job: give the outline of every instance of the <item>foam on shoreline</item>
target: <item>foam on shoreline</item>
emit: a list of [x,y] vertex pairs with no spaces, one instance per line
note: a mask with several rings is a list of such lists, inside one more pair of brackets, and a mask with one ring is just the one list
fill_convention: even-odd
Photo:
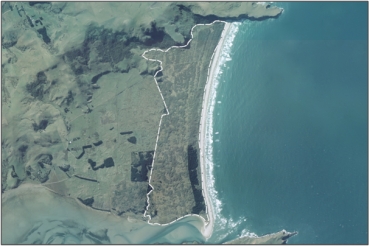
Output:
[[[215,219],[221,228],[235,228],[246,219],[242,218],[235,222],[231,219],[226,219],[221,215],[222,205],[221,201],[218,199],[213,172],[214,163],[213,162],[213,114],[216,103],[217,88],[220,82],[219,80],[222,73],[223,68],[226,67],[226,62],[231,61],[230,52],[235,36],[238,31],[240,22],[228,23],[224,21],[217,20],[209,24],[198,24],[192,27],[191,32],[192,38],[188,41],[186,45],[180,46],[173,46],[165,50],[153,48],[144,52],[141,56],[147,60],[159,62],[161,69],[155,73],[154,78],[158,89],[160,93],[167,112],[161,116],[158,131],[156,144],[153,159],[152,167],[149,178],[149,185],[153,188],[147,195],[147,206],[143,217],[149,217],[148,224],[153,225],[166,226],[190,216],[195,216],[199,218],[203,221],[204,225],[200,230],[207,241],[212,236]],[[206,207],[206,212],[207,220],[197,214],[188,214],[166,224],[150,223],[151,217],[147,212],[150,205],[149,195],[156,189],[150,183],[152,173],[155,166],[155,160],[156,150],[162,118],[170,114],[167,108],[166,103],[159,87],[156,76],[159,72],[163,70],[162,61],[146,58],[145,54],[152,50],[167,52],[173,48],[183,48],[189,45],[193,38],[193,29],[199,25],[211,25],[217,22],[224,22],[225,26],[218,43],[212,55],[208,68],[206,85],[205,85],[202,105],[202,109],[199,130],[200,163],[202,178],[202,192]],[[245,232],[242,234],[249,233],[249,236],[258,237],[253,233]],[[218,241],[226,235],[221,235],[217,241]]]
[[[156,189],[150,183],[152,172],[154,168],[155,157],[157,144],[162,118],[170,114],[168,110],[164,99],[155,77],[163,69],[161,60],[147,59],[144,55],[149,51],[154,50],[163,52],[167,52],[173,48],[183,48],[190,44],[191,38],[186,45],[180,46],[173,46],[165,50],[157,49],[153,48],[144,52],[142,56],[147,60],[160,62],[161,69],[153,76],[160,93],[167,112],[161,116],[153,160],[152,167],[149,179],[149,185],[153,188],[147,195],[147,201],[148,205],[144,213],[144,217],[149,217],[148,224],[153,225],[167,226],[189,216],[195,216],[201,218],[204,223],[204,227],[200,230],[207,240],[212,236],[215,220],[217,219],[218,225],[224,228],[226,227],[233,228],[243,222],[246,218],[241,218],[235,222],[231,219],[227,219],[221,216],[222,204],[218,197],[215,188],[215,180],[213,174],[213,169],[214,165],[213,160],[213,114],[216,103],[217,88],[220,82],[219,80],[222,73],[222,70],[231,59],[229,54],[236,34],[241,23],[237,22],[231,23],[217,20],[209,24],[196,24],[191,30],[191,35],[193,39],[193,29],[199,25],[211,25],[217,22],[224,22],[225,26],[218,43],[213,53],[208,67],[207,80],[204,90],[202,109],[199,131],[200,164],[202,176],[202,192],[206,206],[206,212],[207,220],[197,214],[188,214],[166,224],[150,223],[151,217],[146,213],[150,205],[149,195]],[[253,232],[250,236],[258,237]]]
[[202,189],[203,195],[206,205],[206,209],[209,223],[205,224],[204,230],[202,232],[208,241],[211,236],[213,231],[215,216],[213,212],[214,208],[213,202],[210,198],[210,195],[208,191],[208,186],[209,182],[207,172],[208,159],[207,148],[207,139],[208,135],[206,134],[207,130],[207,126],[209,106],[211,95],[214,90],[215,74],[217,74],[219,65],[221,60],[223,60],[222,51],[224,47],[225,40],[227,40],[231,27],[231,23],[225,23],[224,29],[221,35],[221,37],[212,55],[210,63],[208,67],[207,79],[204,91],[201,116],[199,130],[199,140],[200,158],[200,162],[202,177]]
[[209,92],[208,98],[203,99],[208,100],[205,112],[202,111],[202,118],[205,118],[205,127],[204,132],[200,132],[206,140],[201,147],[205,148],[204,158],[205,164],[204,162],[206,176],[205,178],[207,186],[206,189],[211,201],[209,205],[214,212],[211,216],[214,216],[213,220],[218,220],[219,226],[224,227],[228,224],[233,224],[233,228],[242,221],[234,222],[222,217],[221,212],[222,208],[222,204],[217,195],[218,193],[215,188],[215,179],[213,174],[214,170],[213,153],[213,115],[216,103],[217,89],[220,82],[220,78],[223,69],[226,65],[226,62],[231,61],[230,54],[231,48],[236,34],[241,23],[233,22],[235,23],[230,24],[229,30],[225,34],[224,40],[217,45],[221,45],[218,57],[214,57],[211,62],[210,67],[214,67],[209,72],[209,79],[210,84],[208,88]]
[[[149,185],[152,189],[147,195],[147,206],[144,212],[144,217],[149,217],[148,224],[164,226],[169,225],[189,216],[196,216],[202,219],[204,223],[204,227],[201,231],[203,235],[206,239],[210,238],[212,234],[214,222],[213,207],[208,195],[206,183],[206,168],[204,167],[205,163],[203,161],[202,153],[203,146],[205,146],[203,139],[205,135],[204,127],[202,129],[202,118],[205,122],[208,107],[207,106],[209,99],[209,93],[211,90],[214,78],[213,74],[218,65],[224,63],[224,56],[218,55],[226,52],[220,52],[223,47],[223,45],[231,24],[224,21],[217,20],[209,24],[198,24],[192,27],[191,32],[191,38],[186,45],[180,46],[173,46],[165,50],[157,49],[154,48],[146,51],[142,54],[142,57],[147,60],[160,62],[160,70],[155,73],[154,78],[158,89],[161,95],[167,113],[161,115],[153,158],[152,167],[149,178]],[[163,52],[167,52],[173,48],[183,48],[189,45],[193,38],[193,29],[199,25],[211,25],[217,22],[226,23],[220,39],[212,55],[210,64],[208,68],[207,80],[204,92],[202,107],[201,121],[199,135],[199,146],[201,154],[200,162],[202,177],[202,192],[206,205],[206,209],[207,221],[201,216],[197,214],[188,214],[177,219],[169,223],[164,224],[154,223],[150,222],[151,218],[150,214],[146,214],[150,204],[149,194],[155,189],[150,183],[152,174],[154,167],[157,144],[159,136],[162,118],[170,114],[168,110],[167,106],[156,79],[156,75],[163,70],[162,61],[148,58],[144,56],[148,51],[154,50]],[[218,69],[215,73],[218,74]],[[231,58],[227,57],[225,58],[229,59]],[[222,62],[220,64],[220,58]],[[203,126],[207,125],[203,123]]]
[[[217,95],[219,84],[224,82],[221,79],[224,69],[228,67],[228,62],[232,60],[230,56],[235,37],[239,30],[240,22],[233,22],[226,34],[227,36],[223,42],[218,45],[222,45],[219,57],[215,57],[212,61],[210,67],[215,66],[214,70],[210,73],[209,81],[211,84],[209,90],[208,106],[206,109],[205,131],[204,133],[206,141],[204,142],[205,154],[205,159],[206,174],[207,194],[211,199],[210,207],[212,206],[214,217],[214,222],[218,229],[216,237],[212,238],[212,242],[222,242],[224,238],[235,232],[238,226],[248,219],[244,217],[240,217],[235,221],[231,218],[226,218],[222,216],[222,203],[218,196],[218,193],[215,187],[214,166],[215,164],[213,158],[213,141],[218,142],[218,139],[214,139],[220,132],[214,130],[214,111],[216,106],[221,102]],[[252,232],[245,228],[240,232],[238,233],[237,238],[263,239],[264,238],[272,237],[286,231],[284,229],[280,232],[272,233],[260,236],[253,232]]]

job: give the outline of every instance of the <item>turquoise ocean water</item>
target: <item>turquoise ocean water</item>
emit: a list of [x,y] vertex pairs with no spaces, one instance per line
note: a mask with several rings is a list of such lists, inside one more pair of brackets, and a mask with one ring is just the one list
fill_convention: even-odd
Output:
[[239,25],[229,52],[229,58],[221,67],[213,116],[213,169],[215,205],[219,211],[214,234],[209,242],[223,242],[241,235],[262,235],[283,230],[300,232],[288,242],[298,244],[361,244],[368,242],[368,21],[368,2],[288,2],[273,4],[285,8],[280,18],[257,22],[245,21]]

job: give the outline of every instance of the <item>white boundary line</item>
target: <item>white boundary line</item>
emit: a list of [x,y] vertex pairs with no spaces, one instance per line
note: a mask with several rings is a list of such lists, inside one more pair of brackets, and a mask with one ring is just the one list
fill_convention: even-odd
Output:
[[[164,224],[154,223],[150,223],[151,216],[146,214],[148,209],[150,205],[149,197],[150,193],[155,189],[150,183],[152,174],[154,168],[155,156],[157,147],[158,139],[159,141],[160,128],[163,117],[169,115],[170,113],[168,109],[162,93],[161,92],[160,88],[156,79],[157,74],[163,70],[162,61],[145,57],[145,54],[150,51],[154,51],[167,52],[173,48],[183,48],[189,45],[193,38],[193,29],[197,26],[212,25],[217,22],[221,22],[226,24],[227,22],[219,20],[215,20],[215,21],[209,24],[197,24],[192,27],[191,32],[191,38],[186,45],[180,46],[172,46],[165,50],[157,49],[153,48],[144,52],[142,55],[143,58],[150,61],[155,61],[160,63],[160,69],[154,75],[154,79],[161,96],[167,112],[166,114],[162,114],[160,120],[159,125],[155,147],[153,157],[152,166],[149,178],[149,186],[153,189],[147,193],[147,202],[148,204],[146,208],[143,217],[149,217],[148,224],[153,225],[167,226],[183,218],[190,216],[197,216],[201,218],[205,224],[204,227],[206,227],[210,222],[208,211],[208,206],[211,206],[211,204],[207,204],[206,199],[204,192],[203,185],[203,177],[202,180],[202,194],[206,205],[206,209],[207,221],[201,216],[197,214],[188,214],[177,219],[169,223]],[[209,75],[214,54],[217,50],[219,43],[215,48],[211,58],[210,63],[208,67],[208,70],[206,84],[208,83]],[[199,136],[198,142],[200,150],[201,148],[199,141],[200,137],[200,131]],[[224,29],[220,38],[224,37],[223,36]],[[204,94],[206,90],[206,86],[204,90]],[[202,165],[200,165],[202,170]],[[203,174],[203,170],[202,171]]]

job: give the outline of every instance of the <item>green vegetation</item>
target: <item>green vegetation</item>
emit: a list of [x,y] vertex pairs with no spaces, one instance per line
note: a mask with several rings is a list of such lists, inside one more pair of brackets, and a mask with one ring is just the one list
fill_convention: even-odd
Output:
[[216,23],[210,26],[198,26],[193,30],[194,38],[190,44],[191,49],[172,49],[165,53],[157,51],[147,52],[146,57],[152,59],[158,59],[162,61],[163,69],[162,81],[159,85],[170,114],[162,118],[161,129],[153,171],[151,184],[155,189],[150,195],[150,202],[149,211],[152,218],[151,222],[168,223],[186,214],[195,213],[205,216],[205,208],[203,199],[201,195],[200,168],[197,163],[199,159],[198,137],[202,100],[207,77],[208,66],[224,26],[224,23]]
[[[232,4],[220,3],[126,2],[2,2],[2,193],[11,192],[20,185],[28,183],[43,185],[59,195],[73,198],[94,209],[111,212],[117,215],[144,220],[143,213],[147,203],[149,161],[154,149],[160,119],[164,106],[153,77],[160,65],[156,62],[149,62],[141,57],[144,51],[153,47],[166,48],[189,41],[191,27],[197,23],[209,23],[216,18],[228,19],[243,16],[250,18],[260,18],[260,12],[264,11],[264,16],[277,16],[277,9],[250,3]],[[204,214],[204,206],[199,197],[201,179],[198,167],[188,169],[188,145],[196,152],[200,107],[209,60],[222,30],[222,23],[209,27],[196,27],[195,38],[188,49],[174,49],[167,53],[151,52],[153,56],[164,61],[164,71],[160,75],[160,86],[171,114],[163,119],[154,170],[151,212],[154,221],[167,222],[191,212]],[[145,159],[132,158],[138,153],[145,153]]]

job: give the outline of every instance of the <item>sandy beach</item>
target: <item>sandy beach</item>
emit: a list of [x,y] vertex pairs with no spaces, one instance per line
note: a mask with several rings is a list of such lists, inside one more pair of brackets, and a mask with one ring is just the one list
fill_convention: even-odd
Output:
[[231,25],[230,23],[225,23],[224,29],[221,35],[221,37],[213,55],[210,65],[209,70],[209,74],[205,88],[205,91],[203,97],[201,117],[200,126],[199,143],[200,149],[200,161],[202,176],[202,187],[207,210],[208,217],[209,221],[205,225],[204,229],[201,233],[208,239],[212,235],[214,224],[214,217],[212,204],[210,198],[208,194],[206,183],[207,183],[206,170],[206,163],[205,159],[206,157],[205,152],[206,136],[207,112],[209,101],[209,99],[213,85],[213,80],[217,66],[218,66],[220,53],[224,43],[226,37],[230,29]]

